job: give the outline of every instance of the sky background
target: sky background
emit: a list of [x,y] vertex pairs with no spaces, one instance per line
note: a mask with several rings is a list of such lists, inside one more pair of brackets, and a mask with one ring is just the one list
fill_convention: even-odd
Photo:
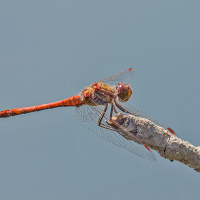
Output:
[[[166,124],[176,131],[180,138],[189,142],[196,146],[200,145],[199,121],[200,103],[200,38],[200,1],[171,0],[167,1],[153,0],[149,1],[139,0],[120,1],[108,0],[95,1],[43,0],[27,1],[1,0],[0,13],[0,110],[36,105],[60,100],[77,94],[88,85],[105,77],[113,75],[131,67],[135,70],[131,84],[133,88],[133,96],[128,102],[142,112]],[[50,200],[57,199],[84,200],[159,199],[198,199],[200,195],[199,185],[200,179],[200,174],[187,166],[177,162],[171,162],[161,157],[154,151],[158,161],[154,163],[136,156],[98,137],[83,127],[75,118],[73,108],[59,108],[0,120],[0,200]]]

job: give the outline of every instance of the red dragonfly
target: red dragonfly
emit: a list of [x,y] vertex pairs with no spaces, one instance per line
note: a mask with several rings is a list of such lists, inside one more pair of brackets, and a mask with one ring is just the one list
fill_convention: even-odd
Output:
[[[131,106],[127,102],[132,94],[132,90],[130,85],[124,83],[130,81],[133,74],[133,70],[134,69],[130,68],[122,72],[113,76],[106,78],[94,83],[82,90],[80,94],[60,101],[39,105],[29,107],[25,107],[7,110],[0,111],[0,118],[4,118],[17,115],[59,107],[75,106],[75,114],[78,121],[85,127],[104,139],[116,145],[126,149],[131,152],[139,156],[152,161],[156,160],[155,156],[147,146],[143,144],[141,140],[132,134],[134,138],[134,142],[130,140],[123,135],[120,134],[118,130],[122,128],[124,132],[130,133],[130,132],[112,120],[112,117],[118,113],[119,111],[123,113],[129,114],[146,118],[152,121],[156,124],[164,128],[170,132],[170,133],[175,135],[175,133],[172,129],[165,125],[147,116]],[[109,125],[108,120],[116,125],[114,127]]]

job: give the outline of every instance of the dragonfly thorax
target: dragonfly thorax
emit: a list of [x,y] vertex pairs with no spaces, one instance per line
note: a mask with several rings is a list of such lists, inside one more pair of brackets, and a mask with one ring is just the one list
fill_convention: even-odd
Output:
[[122,83],[118,83],[116,87],[116,91],[117,93],[118,99],[120,102],[124,102],[128,101],[132,94],[132,90],[130,86],[130,85]]
[[101,105],[105,105],[112,102],[117,96],[116,95],[116,88],[114,87],[109,86],[109,85],[98,82],[96,83],[95,83],[83,90],[81,93],[84,100],[83,99],[84,104],[88,104],[94,106]]

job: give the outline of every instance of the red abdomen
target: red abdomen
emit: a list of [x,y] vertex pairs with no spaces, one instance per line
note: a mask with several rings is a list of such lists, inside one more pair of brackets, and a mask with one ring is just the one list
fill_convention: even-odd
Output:
[[0,118],[3,118],[17,115],[24,114],[37,111],[48,109],[59,107],[73,106],[77,106],[82,104],[82,102],[80,96],[72,96],[72,97],[56,102],[55,102],[39,105],[29,107],[25,107],[12,109],[0,111]]

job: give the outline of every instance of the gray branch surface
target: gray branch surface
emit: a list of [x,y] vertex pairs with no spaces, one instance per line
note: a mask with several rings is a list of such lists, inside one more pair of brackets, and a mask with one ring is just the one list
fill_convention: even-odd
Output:
[[[200,146],[196,147],[186,141],[182,140],[176,136],[169,133],[168,131],[161,127],[156,125],[148,119],[132,115],[125,115],[118,113],[116,117],[112,117],[112,120],[128,130],[130,133],[127,137],[132,140],[136,142],[135,137],[139,138],[142,143],[146,145],[150,148],[155,150],[163,157],[171,161],[175,160],[185,164],[199,172],[200,172]],[[118,129],[121,134],[124,135],[123,128],[122,129]],[[110,125],[116,126],[112,122]]]

